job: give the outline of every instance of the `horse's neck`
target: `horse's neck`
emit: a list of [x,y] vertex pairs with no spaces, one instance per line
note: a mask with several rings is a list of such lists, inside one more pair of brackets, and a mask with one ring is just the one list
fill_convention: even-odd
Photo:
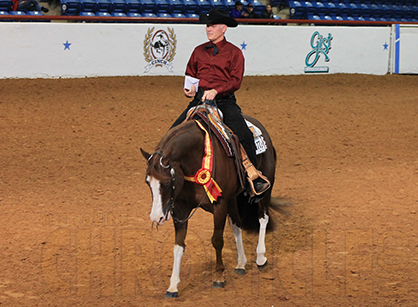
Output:
[[181,162],[182,164],[187,163],[187,157],[192,157],[191,153],[196,152],[201,152],[204,145],[204,139],[200,130],[197,126],[193,121],[189,121],[179,126],[173,131],[167,137],[163,145],[162,143],[163,151],[172,162]]

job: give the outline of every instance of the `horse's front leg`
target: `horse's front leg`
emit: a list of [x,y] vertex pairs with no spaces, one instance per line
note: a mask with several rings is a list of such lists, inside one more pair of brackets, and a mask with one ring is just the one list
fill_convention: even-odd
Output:
[[174,255],[172,274],[170,280],[170,285],[166,293],[166,297],[169,298],[178,297],[178,289],[177,287],[180,281],[180,274],[181,260],[184,253],[185,247],[185,239],[187,231],[187,222],[183,223],[174,223],[175,227],[175,245],[173,251],[173,257]]
[[265,244],[265,237],[266,233],[267,225],[269,221],[269,217],[265,212],[263,217],[259,219],[260,227],[259,232],[259,236],[257,250],[257,258],[256,262],[259,269],[261,269],[265,268],[268,264],[267,258],[265,256],[266,249]]
[[216,252],[216,261],[215,274],[213,284],[213,288],[223,288],[225,283],[224,272],[225,269],[222,258],[222,251],[224,244],[223,234],[227,215],[227,206],[225,201],[222,201],[214,206],[214,230],[212,238],[212,243],[214,248]]

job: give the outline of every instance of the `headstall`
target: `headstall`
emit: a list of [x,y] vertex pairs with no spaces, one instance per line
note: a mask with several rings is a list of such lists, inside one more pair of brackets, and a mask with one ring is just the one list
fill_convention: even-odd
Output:
[[161,167],[165,169],[170,169],[170,176],[171,188],[169,206],[164,216],[168,216],[167,215],[169,209],[171,216],[175,219],[173,215],[174,205],[175,185],[175,171],[172,167],[170,161],[168,161],[168,165],[164,165],[162,161],[162,159],[167,157],[162,153],[157,151],[156,151],[149,157],[148,162],[148,164],[155,154],[157,154],[161,156],[159,162]]

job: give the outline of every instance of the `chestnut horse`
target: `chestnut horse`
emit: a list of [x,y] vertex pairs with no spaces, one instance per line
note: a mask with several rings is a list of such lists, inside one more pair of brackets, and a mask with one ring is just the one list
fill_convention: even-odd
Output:
[[[269,210],[270,204],[274,204],[275,199],[271,198],[271,192],[275,177],[276,153],[271,140],[266,130],[256,119],[246,116],[244,117],[261,130],[268,149],[263,153],[257,156],[257,168],[271,181],[271,188],[265,192],[264,198],[256,204],[251,204],[239,181],[234,159],[228,156],[217,137],[212,138],[213,157],[212,178],[217,183],[222,195],[215,201],[211,202],[209,196],[202,185],[184,179],[193,177],[202,167],[202,161],[205,155],[205,138],[208,134],[201,129],[195,120],[189,120],[168,131],[156,147],[155,152],[151,155],[141,148],[141,152],[148,162],[148,167],[146,173],[146,181],[150,188],[152,195],[152,208],[150,216],[152,222],[159,226],[164,224],[164,222],[173,218],[175,230],[174,262],[169,287],[165,297],[177,297],[180,278],[180,271],[181,261],[185,248],[185,240],[189,219],[198,207],[212,213],[214,217],[214,229],[212,239],[212,244],[216,251],[216,264],[213,287],[224,287],[224,267],[222,259],[222,250],[224,243],[223,234],[227,215],[235,237],[238,253],[238,263],[234,272],[241,275],[245,273],[246,258],[242,240],[242,230],[250,221],[249,216],[259,220],[259,236],[256,263],[260,269],[268,264],[265,254],[265,239],[266,229],[269,219]],[[249,214],[243,218],[244,212],[248,207],[259,214]]]

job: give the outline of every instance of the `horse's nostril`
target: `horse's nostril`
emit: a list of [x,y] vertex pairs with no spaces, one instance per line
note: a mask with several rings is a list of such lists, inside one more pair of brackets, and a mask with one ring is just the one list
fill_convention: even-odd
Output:
[[165,218],[162,216],[159,221],[160,224],[163,220]]

